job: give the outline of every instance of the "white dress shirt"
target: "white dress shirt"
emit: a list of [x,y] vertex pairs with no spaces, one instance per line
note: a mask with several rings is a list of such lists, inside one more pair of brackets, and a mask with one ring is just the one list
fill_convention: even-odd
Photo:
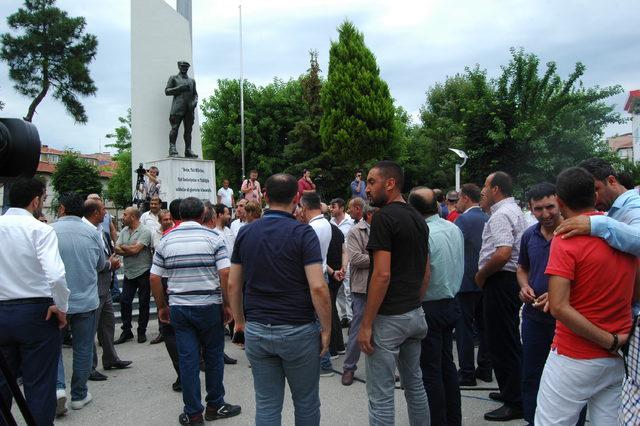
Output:
[[334,217],[331,218],[330,222],[334,224],[340,229],[344,236],[346,241],[346,238],[348,234],[351,229],[355,224],[354,220],[351,218],[349,214],[345,214],[345,215],[343,219],[339,224]]
[[320,214],[310,220],[308,224],[313,228],[317,235],[320,243],[320,247],[323,260],[323,272],[326,272],[327,264],[327,258],[328,250],[331,240],[332,236],[332,232],[331,225],[322,214]]
[[246,222],[244,222],[239,219],[235,219],[231,224],[230,227],[231,231],[233,231],[235,237],[237,237],[240,229],[241,228],[246,225]]
[[59,252],[57,236],[53,228],[35,219],[31,213],[24,209],[18,208],[10,208],[0,219],[0,276],[2,276],[2,285],[0,285],[0,301],[41,297],[51,297],[59,310],[66,313],[68,307],[69,292],[65,278],[65,269]]

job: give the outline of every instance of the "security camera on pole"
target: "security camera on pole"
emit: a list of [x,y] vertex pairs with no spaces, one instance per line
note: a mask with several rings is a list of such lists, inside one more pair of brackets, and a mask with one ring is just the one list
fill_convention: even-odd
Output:
[[455,185],[456,191],[460,192],[460,173],[461,169],[466,163],[468,158],[467,154],[463,151],[458,149],[450,148],[448,149],[450,150],[456,154],[462,161],[461,163],[456,163],[455,168]]

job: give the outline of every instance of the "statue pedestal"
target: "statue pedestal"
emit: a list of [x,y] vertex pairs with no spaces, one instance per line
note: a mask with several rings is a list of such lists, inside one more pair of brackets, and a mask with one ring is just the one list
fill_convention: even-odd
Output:
[[214,204],[217,202],[217,192],[215,176],[215,162],[211,160],[206,160],[176,157],[168,158],[144,163],[146,169],[152,166],[156,166],[159,170],[159,178],[161,179],[160,198],[168,203],[177,198],[195,197],[204,201],[207,200]]

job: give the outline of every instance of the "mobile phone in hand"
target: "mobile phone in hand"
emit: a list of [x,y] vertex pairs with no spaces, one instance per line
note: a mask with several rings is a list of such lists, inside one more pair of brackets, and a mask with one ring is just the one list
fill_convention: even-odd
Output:
[[244,332],[242,331],[235,331],[233,336],[232,339],[232,343],[237,344],[243,344],[245,343],[245,339]]

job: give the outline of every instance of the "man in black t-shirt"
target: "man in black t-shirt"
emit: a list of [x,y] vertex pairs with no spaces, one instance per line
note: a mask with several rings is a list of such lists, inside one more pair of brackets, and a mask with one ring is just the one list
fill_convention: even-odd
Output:
[[372,219],[370,236],[367,248],[372,258],[367,292],[368,296],[358,338],[362,352],[366,353],[367,391],[369,402],[369,424],[394,424],[394,400],[396,359],[407,402],[410,425],[430,425],[428,402],[422,379],[419,361],[421,349],[421,340],[426,336],[427,326],[421,304],[428,282],[428,229],[424,220],[416,210],[405,202],[401,194],[404,179],[402,169],[392,161],[380,161],[368,173],[366,192],[372,205],[381,208]]

